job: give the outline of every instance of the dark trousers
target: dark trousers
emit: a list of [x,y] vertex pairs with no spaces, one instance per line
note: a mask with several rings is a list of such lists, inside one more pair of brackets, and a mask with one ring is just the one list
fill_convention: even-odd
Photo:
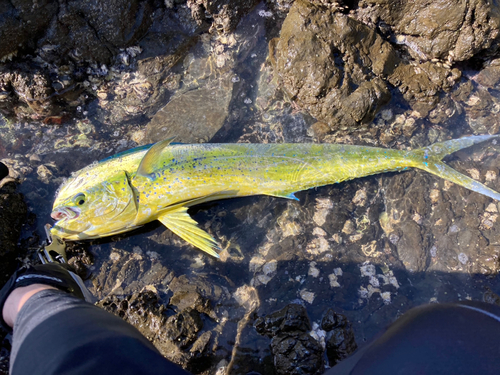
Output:
[[148,340],[136,329],[121,319],[97,307],[57,290],[46,290],[36,294],[28,300],[21,310],[15,322],[10,368],[11,375],[89,374],[93,375],[102,374],[146,374],[157,375],[162,374],[181,375],[188,373],[164,358]]
[[[179,375],[188,373],[161,356],[151,343],[132,326],[115,316],[97,307],[57,290],[46,290],[36,294],[25,303],[15,322],[10,373],[14,375],[87,374],[148,374],[155,375],[168,374]],[[410,310],[376,337],[373,341],[327,372],[328,375],[351,374],[500,374],[500,306],[476,302],[452,304],[432,304]]]
[[369,344],[361,348],[329,371],[326,375],[351,374],[355,375],[418,374],[460,375],[469,374],[500,374],[500,306],[479,302],[459,302],[461,303],[431,304],[411,309],[383,331]]

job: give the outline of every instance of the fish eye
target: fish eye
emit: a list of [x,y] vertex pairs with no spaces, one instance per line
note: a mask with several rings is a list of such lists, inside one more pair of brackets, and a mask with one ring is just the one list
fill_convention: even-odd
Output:
[[77,205],[81,206],[82,205],[85,203],[85,194],[81,193],[79,193],[73,198],[73,202]]

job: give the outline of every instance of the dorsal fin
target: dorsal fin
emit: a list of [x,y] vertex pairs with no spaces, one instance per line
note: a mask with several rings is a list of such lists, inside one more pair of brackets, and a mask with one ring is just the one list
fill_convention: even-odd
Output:
[[142,177],[152,178],[152,174],[157,161],[159,160],[162,150],[172,142],[175,136],[156,143],[149,149],[141,161],[139,166],[137,170],[137,175],[144,176]]

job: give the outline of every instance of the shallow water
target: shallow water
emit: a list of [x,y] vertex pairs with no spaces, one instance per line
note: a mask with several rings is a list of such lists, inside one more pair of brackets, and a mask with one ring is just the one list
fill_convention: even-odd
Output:
[[[92,255],[88,287],[99,299],[109,294],[124,295],[153,286],[167,302],[172,293],[164,277],[168,274],[203,280],[213,288],[208,293],[218,317],[228,317],[223,324],[207,317],[204,330],[219,326],[218,355],[230,361],[233,345],[237,346],[235,365],[239,372],[261,369],[269,355],[268,339],[257,335],[250,322],[239,329],[237,324],[251,311],[260,317],[295,301],[305,305],[312,322],[319,322],[324,312],[331,307],[347,316],[353,324],[358,344],[370,339],[382,328],[411,307],[430,302],[444,302],[468,299],[481,300],[487,288],[499,292],[500,284],[497,274],[499,243],[496,202],[418,171],[369,177],[297,193],[298,202],[269,197],[248,197],[205,204],[191,209],[192,216],[219,241],[224,250],[219,261],[186,244],[156,222],[128,234],[74,245],[71,252],[86,251]],[[83,107],[76,118],[58,125],[1,120],[1,157],[23,180],[20,187],[35,221],[24,229],[22,245],[32,250],[44,235],[43,226],[49,222],[53,197],[63,178],[94,161],[149,141],[154,137],[174,135],[178,127],[181,142],[317,142],[309,127],[315,121],[285,98],[267,60],[269,38],[277,35],[279,27],[261,6],[242,21],[231,40],[200,38],[176,73],[179,84],[152,107],[161,109],[146,129],[149,118],[123,100],[108,101],[96,98]],[[488,142],[449,158],[452,166],[498,187],[499,147]],[[466,111],[456,118],[456,127],[442,128],[426,119],[416,119],[419,125],[410,137],[400,134],[391,147],[414,147],[435,141],[436,136],[470,134],[472,123]],[[396,98],[376,118],[370,129],[396,128],[415,120],[410,109]],[[356,136],[347,135],[338,140],[356,144],[381,144],[368,131]],[[131,84],[130,77],[117,82],[115,86],[148,94],[140,76]],[[126,267],[109,273],[111,265],[127,258]],[[488,181],[486,171],[492,171],[497,174]],[[475,101],[473,91],[467,100]]]

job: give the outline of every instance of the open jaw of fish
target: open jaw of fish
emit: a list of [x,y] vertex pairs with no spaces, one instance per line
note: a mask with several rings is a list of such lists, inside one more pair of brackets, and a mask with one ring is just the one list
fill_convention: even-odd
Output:
[[56,220],[56,226],[61,220],[68,219],[75,219],[79,217],[81,212],[82,211],[78,208],[74,207],[58,207],[51,213],[51,217],[55,220]]
[[325,144],[213,144],[171,145],[168,139],[148,147],[144,146],[118,154],[77,172],[62,186],[56,197],[52,217],[57,221],[50,233],[67,240],[77,240],[103,237],[132,230],[156,219],[187,242],[213,256],[218,257],[219,246],[211,235],[199,227],[187,212],[190,206],[219,199],[262,194],[296,200],[294,192],[380,173],[417,168],[476,192],[500,201],[499,193],[446,165],[442,160],[445,156],[475,144],[500,137],[496,135],[468,137],[441,142],[415,150],[398,150],[364,146]]

